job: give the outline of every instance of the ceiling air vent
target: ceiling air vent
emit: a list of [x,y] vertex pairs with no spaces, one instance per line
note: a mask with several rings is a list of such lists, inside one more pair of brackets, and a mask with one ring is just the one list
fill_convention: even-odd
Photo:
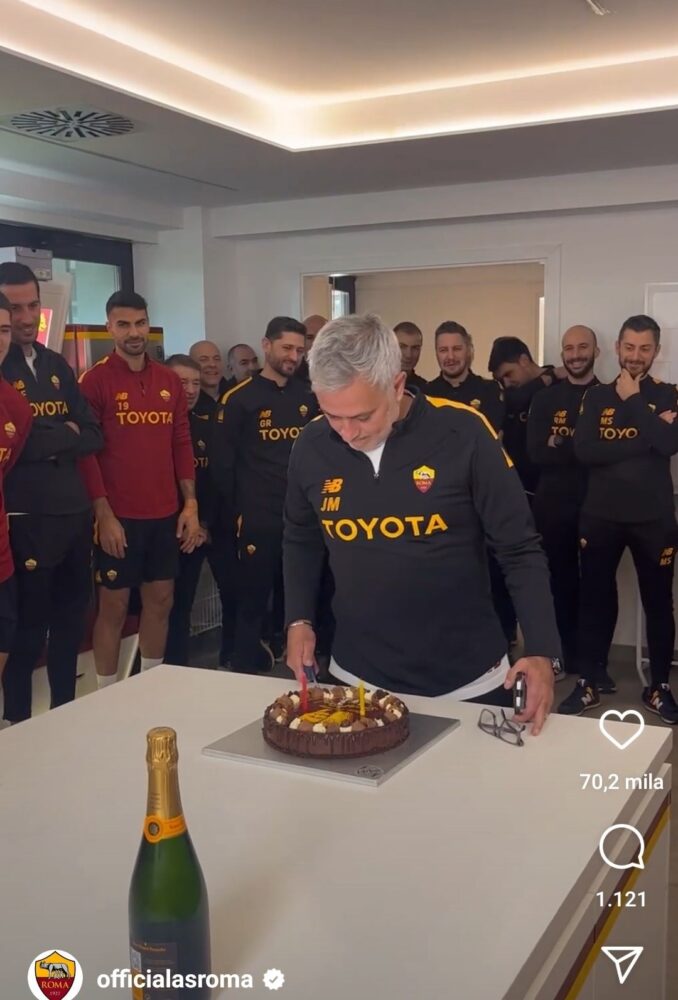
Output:
[[6,116],[0,120],[1,127],[23,134],[68,142],[118,136],[132,132],[137,128],[132,121],[118,114],[91,107],[59,107],[24,112]]

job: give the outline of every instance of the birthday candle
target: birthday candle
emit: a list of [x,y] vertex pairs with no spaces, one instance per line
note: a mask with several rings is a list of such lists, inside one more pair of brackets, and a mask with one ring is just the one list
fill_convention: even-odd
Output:
[[359,688],[359,704],[360,716],[363,717],[365,716],[365,693],[364,684],[360,681]]

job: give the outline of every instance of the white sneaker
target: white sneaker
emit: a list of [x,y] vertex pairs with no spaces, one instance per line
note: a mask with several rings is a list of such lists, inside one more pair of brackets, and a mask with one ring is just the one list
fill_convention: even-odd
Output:
[[552,665],[554,676],[555,684],[566,679],[567,675],[562,665],[558,659],[552,659]]

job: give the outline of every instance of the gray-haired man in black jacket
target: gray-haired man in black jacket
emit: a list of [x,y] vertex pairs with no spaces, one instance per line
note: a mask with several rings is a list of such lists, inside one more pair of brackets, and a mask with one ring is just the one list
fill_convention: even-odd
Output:
[[[519,670],[527,675],[528,705],[518,721],[532,721],[535,734],[541,730],[553,700],[553,661],[561,655],[546,563],[521,485],[491,426],[477,411],[462,404],[406,393],[397,339],[377,316],[345,317],[330,323],[318,336],[309,357],[312,385],[325,416],[303,430],[291,454],[285,513],[284,554],[288,663],[298,677],[314,656],[313,608],[325,548],[335,580],[336,633],[330,672],[341,681],[354,684],[357,679],[398,692],[505,704]],[[525,633],[525,656],[509,669],[506,642],[492,605],[486,551],[489,543],[504,573]]]

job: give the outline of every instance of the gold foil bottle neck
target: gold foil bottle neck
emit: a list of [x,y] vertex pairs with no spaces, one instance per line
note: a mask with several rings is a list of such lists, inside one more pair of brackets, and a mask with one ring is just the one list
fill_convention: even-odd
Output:
[[178,761],[177,736],[176,731],[169,727],[157,727],[150,730],[147,735],[147,753],[146,758],[148,766],[176,766]]

